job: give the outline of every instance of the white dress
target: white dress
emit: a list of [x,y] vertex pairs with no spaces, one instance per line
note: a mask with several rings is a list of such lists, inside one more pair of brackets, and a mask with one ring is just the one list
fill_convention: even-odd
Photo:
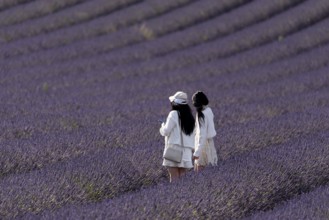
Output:
[[195,160],[195,164],[202,166],[213,165],[213,166],[217,165],[218,159],[216,150],[213,139],[216,135],[216,132],[214,126],[214,116],[212,110],[209,108],[211,107],[207,107],[202,111],[204,115],[204,120],[203,120],[200,125],[198,118],[196,116],[196,126],[195,145],[195,149],[194,156],[199,157],[199,159]]
[[163,159],[163,161],[162,165],[168,167],[194,168],[193,167],[192,158],[193,154],[192,151],[194,148],[194,133],[190,135],[186,135],[183,131],[182,133],[181,130],[179,123],[179,119],[177,111],[171,111],[168,116],[166,122],[167,123],[163,123],[160,129],[160,134],[165,137],[165,148],[166,148],[170,145],[172,146],[177,145],[181,145],[181,133],[182,135],[184,147],[183,148],[183,152],[182,161],[179,163],[174,162],[166,159]]
[[215,146],[214,147],[214,142],[212,138],[208,139],[207,139],[205,147],[202,150],[198,160],[195,160],[195,164],[196,164],[200,166],[205,166],[209,165],[216,166],[218,161],[217,152]]

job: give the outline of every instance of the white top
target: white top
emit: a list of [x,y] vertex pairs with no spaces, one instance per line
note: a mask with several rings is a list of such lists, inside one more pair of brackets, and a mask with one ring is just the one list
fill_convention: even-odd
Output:
[[[181,143],[181,139],[180,135],[181,131],[179,121],[178,112],[174,110],[169,113],[169,114],[167,118],[166,123],[162,123],[162,125],[160,129],[160,134],[165,137],[165,144],[176,144],[180,145]],[[182,133],[184,147],[188,147],[194,149],[194,140],[195,136],[193,132],[191,135],[186,135],[183,131]]]
[[201,154],[203,148],[205,147],[207,139],[208,139],[212,138],[216,136],[216,133],[214,125],[214,116],[212,111],[210,107],[207,107],[202,111],[204,115],[204,121],[201,121],[201,127],[198,119],[196,116],[196,126],[195,145],[195,149],[194,156],[199,157]]

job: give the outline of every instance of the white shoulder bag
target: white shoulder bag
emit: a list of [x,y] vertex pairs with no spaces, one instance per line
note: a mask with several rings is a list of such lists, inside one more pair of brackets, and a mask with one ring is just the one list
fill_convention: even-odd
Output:
[[181,145],[173,144],[168,144],[168,145],[165,149],[163,157],[164,158],[171,161],[178,163],[180,163],[182,161],[183,151],[184,146],[183,143],[182,131],[181,129],[180,135],[181,141]]

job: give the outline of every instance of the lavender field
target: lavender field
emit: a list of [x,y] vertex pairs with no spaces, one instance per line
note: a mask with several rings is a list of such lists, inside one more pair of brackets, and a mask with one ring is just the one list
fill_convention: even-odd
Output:
[[[277,219],[329,219],[329,0],[89,0],[0,0],[0,127],[0,219],[244,219],[248,220]],[[190,99],[194,91],[201,90],[206,93],[215,116],[217,135],[214,139],[220,161],[216,167],[209,167],[197,174],[192,171],[178,182],[169,184],[167,171],[162,165],[164,138],[160,136],[158,119],[166,117],[170,110],[169,96],[180,90],[188,93]]]

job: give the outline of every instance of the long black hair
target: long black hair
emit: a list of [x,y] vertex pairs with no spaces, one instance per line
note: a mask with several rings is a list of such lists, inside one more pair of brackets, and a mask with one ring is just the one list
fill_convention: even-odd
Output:
[[203,111],[204,107],[205,106],[209,104],[209,101],[206,95],[201,91],[197,91],[197,92],[193,94],[192,98],[193,104],[195,107],[197,111],[197,117],[200,125],[201,127],[201,122],[205,121],[204,120],[204,115],[202,111]]
[[179,118],[179,122],[183,132],[187,135],[191,135],[193,133],[195,125],[195,120],[193,115],[191,109],[188,104],[177,104],[173,102],[171,103],[172,109],[172,110],[176,110],[178,113]]

